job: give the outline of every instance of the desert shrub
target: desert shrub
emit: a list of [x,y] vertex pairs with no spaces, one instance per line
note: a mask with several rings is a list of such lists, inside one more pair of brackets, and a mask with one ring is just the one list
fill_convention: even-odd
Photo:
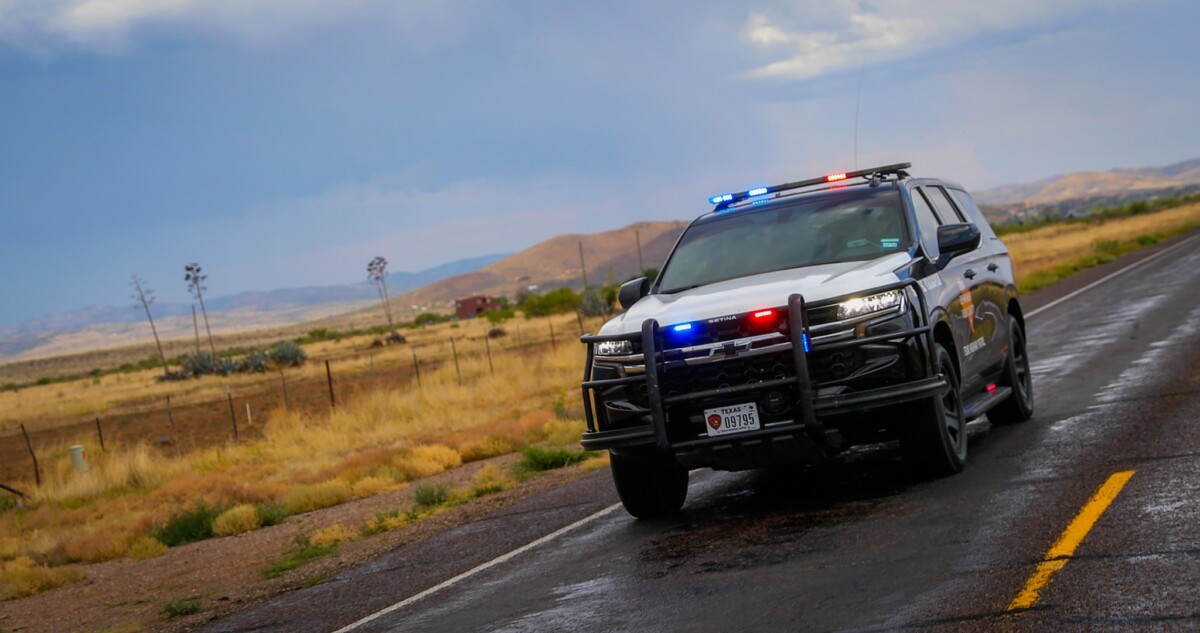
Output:
[[277,503],[260,503],[255,505],[262,527],[266,527],[276,525],[283,522],[289,515],[287,508],[281,504]]
[[472,478],[472,494],[477,497],[502,491],[512,487],[515,483],[511,477],[501,471],[496,464],[487,464],[478,471]]
[[521,469],[531,472],[544,471],[556,469],[571,465],[585,460],[592,456],[592,453],[559,449],[546,449],[535,447],[528,447],[522,451],[522,458],[520,465]]
[[507,436],[492,435],[480,440],[467,443],[460,447],[459,452],[464,462],[470,462],[511,453],[517,450],[518,446],[516,441]]
[[485,311],[481,314],[492,324],[495,325],[513,317],[515,313],[511,308],[501,308],[503,309]]
[[488,338],[494,339],[503,337],[507,335],[507,332],[501,327],[494,327],[489,330],[487,334]]
[[181,367],[180,374],[187,377],[210,375],[220,373],[224,361],[207,352],[197,352],[199,353],[185,356]]
[[252,531],[261,527],[262,523],[256,507],[251,504],[241,504],[228,509],[216,518],[213,522],[212,529],[215,536],[229,536]]
[[451,317],[428,312],[425,312],[420,314],[414,319],[413,324],[419,326],[435,324],[450,320]]
[[414,458],[427,459],[437,462],[447,469],[461,466],[462,462],[460,454],[453,449],[446,446],[435,444],[417,446],[412,449],[410,453]]
[[299,486],[288,493],[283,502],[284,507],[292,514],[298,514],[344,503],[352,497],[352,491],[349,485],[343,481],[334,479],[323,483]]
[[325,547],[353,540],[359,535],[339,523],[316,530],[309,538],[311,545],[318,547]]
[[266,372],[269,368],[269,359],[267,353],[262,350],[253,350],[245,357],[242,363],[242,370],[246,372]]
[[129,535],[123,533],[97,532],[83,535],[69,540],[62,544],[67,558],[72,562],[95,563],[115,559],[124,556],[128,550],[130,539]]
[[413,481],[439,474],[445,470],[445,466],[441,463],[432,459],[409,456],[401,456],[392,461],[398,478],[407,481]]
[[403,344],[407,342],[407,338],[396,332],[392,332],[388,334],[385,340],[387,344]]
[[568,446],[575,445],[579,440],[586,426],[580,421],[560,418],[546,422],[542,428],[542,434],[545,442],[554,446]]
[[0,571],[0,599],[6,600],[30,596],[80,580],[85,575],[77,566],[65,566],[51,567],[37,564],[29,557],[20,557],[4,564]]
[[581,301],[580,296],[569,288],[562,288],[540,295],[530,296],[520,305],[527,317],[547,316],[555,313],[568,312],[578,309]]
[[437,506],[446,503],[449,498],[449,488],[443,485],[433,484],[423,484],[414,487],[414,500],[417,505],[421,507],[426,508]]
[[215,506],[210,506],[202,502],[191,509],[173,515],[162,528],[156,532],[155,537],[161,542],[169,547],[173,547],[213,537],[213,523],[218,516],[222,514],[223,508]]
[[389,478],[373,476],[369,476],[362,479],[353,484],[352,489],[354,497],[359,498],[364,498],[373,496],[394,490],[398,488],[398,484]]
[[271,361],[280,366],[299,366],[307,359],[306,354],[302,348],[294,342],[290,341],[281,341],[273,346],[268,354]]
[[141,536],[133,540],[129,547],[128,556],[135,560],[143,560],[156,557],[166,552],[167,546],[153,537],[147,536]]
[[612,303],[606,303],[600,292],[595,289],[589,289],[583,293],[580,299],[580,310],[584,316],[595,317],[609,315],[612,311]]
[[167,601],[160,611],[169,618],[179,617],[194,614],[200,611],[200,603],[198,598],[178,598]]

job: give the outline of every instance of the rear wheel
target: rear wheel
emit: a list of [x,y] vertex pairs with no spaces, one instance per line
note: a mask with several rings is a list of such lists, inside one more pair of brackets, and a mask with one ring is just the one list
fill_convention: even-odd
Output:
[[648,519],[672,514],[680,510],[686,498],[688,482],[688,471],[672,458],[667,458],[652,452],[623,452],[611,451],[611,469],[616,489],[624,507],[632,515],[640,519]]
[[934,347],[934,368],[946,379],[946,386],[938,396],[918,406],[916,419],[910,421],[904,440],[904,446],[913,465],[919,470],[931,476],[939,477],[960,472],[966,464],[968,443],[965,414],[963,410],[959,378],[950,354],[940,343]]
[[988,411],[987,416],[992,423],[998,425],[1012,424],[1025,421],[1031,418],[1034,410],[1034,400],[1030,364],[1022,328],[1017,320],[1009,317],[1010,339],[1009,351],[1006,363],[1006,385],[1012,389],[1012,394],[1001,403]]

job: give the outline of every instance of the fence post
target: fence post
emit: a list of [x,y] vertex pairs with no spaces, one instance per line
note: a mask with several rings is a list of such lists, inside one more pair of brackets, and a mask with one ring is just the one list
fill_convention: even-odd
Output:
[[552,345],[552,349],[556,349],[556,343],[555,336],[553,328],[552,315],[548,317],[548,321],[549,325],[550,335]]
[[582,315],[580,311],[576,311],[578,325],[579,327],[579,333],[581,337],[584,333],[584,326],[582,318]]
[[490,373],[494,375],[494,368],[492,354],[490,347],[490,336],[485,335],[484,339],[489,363],[489,367]]
[[336,407],[333,382],[330,364],[330,360],[325,360],[325,365],[327,376],[327,381],[331,407],[332,408]]
[[172,443],[178,446],[177,441],[177,432],[173,417],[173,410],[169,393],[166,397],[166,402],[167,412],[172,438]]
[[235,443],[239,443],[239,433],[234,406],[231,393],[231,387],[227,383],[227,395],[234,438]]
[[461,387],[462,383],[462,379],[457,350],[456,347],[455,340],[452,336],[449,342],[451,342],[458,383]]
[[26,429],[24,423],[20,423],[20,427],[26,443],[27,447],[32,459],[35,472],[35,484],[40,487],[41,482],[40,473],[40,468],[28,434]]
[[372,389],[377,389],[377,378],[375,369],[374,364],[374,355],[372,352],[369,356],[369,361],[372,383]]
[[251,411],[251,406],[248,400],[245,404],[247,420],[247,426],[249,427],[253,425]]
[[97,412],[95,419],[95,423],[97,431],[99,442],[102,452],[106,452],[103,434],[102,430],[100,417]]
[[290,409],[285,374],[281,368],[280,372],[283,402],[285,409]]
[[413,366],[417,383],[419,388],[421,385],[421,378],[419,366],[419,362],[414,348],[411,348],[413,362]]

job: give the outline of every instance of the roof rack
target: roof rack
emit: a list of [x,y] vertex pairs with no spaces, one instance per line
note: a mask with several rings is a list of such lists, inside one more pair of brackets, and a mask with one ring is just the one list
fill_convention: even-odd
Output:
[[907,162],[847,172],[841,172],[815,178],[767,187],[760,187],[737,193],[717,195],[708,200],[715,205],[714,212],[722,211],[737,203],[753,197],[822,184],[832,183],[863,176],[876,185],[884,176],[895,174],[899,177],[908,177],[906,170],[912,166]]

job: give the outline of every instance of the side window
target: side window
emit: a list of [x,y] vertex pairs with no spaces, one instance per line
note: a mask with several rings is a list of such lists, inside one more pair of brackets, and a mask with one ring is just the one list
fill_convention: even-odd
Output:
[[952,188],[947,190],[958,205],[980,229],[984,239],[995,239],[996,236],[992,228],[987,220],[968,193],[962,190]]
[[939,218],[942,218],[944,223],[963,222],[968,221],[952,204],[941,187],[933,186],[928,186],[922,188],[928,197],[934,208]]
[[917,221],[921,241],[926,253],[930,259],[936,259],[939,255],[937,244],[937,228],[941,223],[930,205],[926,200],[923,193],[918,189],[913,189],[910,194]]

